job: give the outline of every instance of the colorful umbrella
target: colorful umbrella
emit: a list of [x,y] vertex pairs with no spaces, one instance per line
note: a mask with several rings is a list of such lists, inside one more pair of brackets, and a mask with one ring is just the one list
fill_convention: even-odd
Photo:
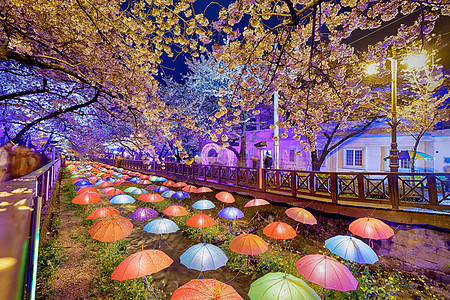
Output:
[[141,180],[136,183],[140,184],[151,184],[152,182],[148,180]]
[[263,239],[256,235],[252,234],[244,234],[239,235],[229,242],[229,246],[232,251],[240,254],[251,255],[255,255],[263,253],[268,250],[268,245]]
[[213,192],[213,190],[207,187],[202,187],[198,188],[195,192],[196,193],[206,193]]
[[191,185],[186,185],[186,186],[182,188],[182,192],[183,191],[191,193],[196,193],[197,189],[195,186]]
[[329,249],[333,253],[347,260],[353,261],[362,264],[372,264],[378,261],[378,257],[371,247],[362,241],[356,238],[351,236],[338,235],[325,241],[325,247]]
[[196,214],[192,216],[186,221],[186,223],[187,225],[193,227],[199,228],[203,228],[210,227],[215,225],[215,222],[213,218],[207,215],[203,214]]
[[153,181],[162,182],[167,181],[167,179],[163,177],[158,177]]
[[173,187],[183,187],[187,185],[185,182],[178,182],[174,184]]
[[[414,152],[412,151],[408,150],[406,151],[402,151],[398,153],[398,160],[412,160],[413,158]],[[425,153],[420,152],[416,152],[415,159],[423,159],[427,161],[428,161],[435,159],[431,156]],[[390,159],[390,156],[386,157],[383,159],[386,161]]]
[[107,195],[116,195],[123,194],[125,193],[121,190],[113,187],[109,187],[102,189],[100,192]]
[[156,185],[150,184],[152,185],[147,185],[149,186],[145,187],[145,190],[150,191],[154,191],[152,190],[158,186]]
[[175,217],[187,215],[188,214],[187,210],[183,207],[178,205],[172,205],[168,207],[162,212],[165,213],[167,215]]
[[269,224],[263,229],[263,232],[266,236],[277,239],[292,239],[296,237],[297,235],[295,230],[289,225],[283,222],[273,222]]
[[281,299],[292,300],[296,299],[313,300],[320,300],[320,298],[315,291],[311,288],[302,280],[289,274],[278,272],[268,273],[252,283],[248,294],[251,300],[264,300]]
[[138,190],[138,188],[136,187],[129,187],[125,189],[124,192],[127,193],[131,193],[136,190]]
[[266,200],[262,199],[254,199],[247,202],[244,207],[248,208],[249,207],[253,207],[267,205],[271,204]]
[[91,237],[102,242],[112,242],[126,237],[131,233],[133,228],[133,224],[128,219],[118,215],[110,216],[101,219],[92,225],[91,229],[89,231]]
[[158,192],[164,192],[169,190],[167,187],[163,186],[157,186],[157,187],[153,189],[153,191]]
[[108,208],[100,208],[95,210],[91,213],[90,213],[86,219],[87,220],[92,219],[103,218],[108,216],[112,216],[121,213],[117,210],[118,209],[106,207]]
[[81,194],[88,191],[91,192],[97,193],[98,195],[98,190],[90,186],[87,186],[83,187],[75,192],[77,192],[77,194]]
[[382,239],[387,239],[394,235],[393,230],[386,224],[380,220],[373,218],[367,217],[363,217],[365,218],[360,218],[352,222],[349,226],[349,230],[355,235],[365,238],[373,239],[377,240]]
[[139,195],[148,193],[148,191],[144,189],[140,188],[138,188],[136,189],[131,192],[130,193],[130,194],[135,195]]
[[148,179],[151,181],[156,181],[158,178],[158,176],[152,176]]
[[155,210],[151,208],[144,207],[136,210],[130,215],[130,219],[135,220],[141,221],[142,220],[147,220],[152,219],[158,216],[158,212]]
[[168,180],[164,182],[163,185],[169,187],[171,187],[175,185],[175,182],[170,180]]
[[127,187],[133,186],[133,183],[128,181],[122,181],[118,183],[115,184],[118,186],[129,186]]
[[104,182],[100,182],[96,183],[97,186],[102,187],[109,187],[115,185],[111,182],[107,181],[102,181]]
[[158,272],[170,266],[173,262],[173,260],[163,252],[159,250],[155,250],[143,250],[133,254],[129,256],[120,263],[116,268],[111,275],[111,279],[114,280],[124,281],[125,280],[138,278]]
[[192,246],[183,253],[180,257],[180,263],[184,265],[189,269],[194,269],[203,272],[203,271],[214,270],[226,265],[228,259],[225,253],[218,247],[211,244],[207,244],[206,242],[198,244]]
[[235,198],[228,192],[224,191],[217,193],[215,197],[220,201],[226,203],[231,203],[235,202]]
[[179,191],[175,193],[171,196],[171,198],[178,199],[185,199],[190,198],[190,196],[187,192],[183,191]]
[[244,217],[244,215],[242,211],[236,207],[225,207],[219,212],[217,216],[221,218],[227,219],[231,219],[233,220],[238,219]]
[[88,192],[84,192],[78,195],[72,199],[72,203],[86,205],[94,203],[99,202],[101,199],[100,195],[96,192],[86,191]]
[[187,283],[175,290],[170,300],[190,300],[194,299],[201,300],[209,300],[213,299],[222,300],[238,300],[243,299],[236,291],[233,287],[221,282],[214,279],[192,279]]
[[163,239],[162,234],[166,234],[175,232],[179,230],[179,228],[173,221],[168,219],[159,218],[150,222],[144,226],[143,230],[150,233],[156,234],[160,234],[161,238],[159,241],[159,248],[161,248],[161,240]]
[[128,195],[123,194],[119,194],[114,196],[109,199],[110,202],[116,204],[123,204],[134,203],[135,201],[136,200],[132,197]]
[[164,201],[164,197],[158,194],[150,194],[146,193],[148,194],[143,194],[139,195],[137,199],[140,201],[147,202],[159,202]]
[[298,260],[295,265],[298,272],[308,281],[319,285],[326,289],[330,289],[342,291],[356,290],[357,288],[358,282],[346,266],[335,259],[326,255],[315,254],[311,255],[306,255]]
[[171,196],[177,192],[169,190],[164,192],[160,195],[163,197],[167,198],[171,198]]
[[195,202],[192,206],[194,209],[205,210],[214,208],[216,206],[211,201],[204,199],[203,200],[199,200]]
[[73,184],[76,186],[92,186],[92,183],[90,181],[86,180],[81,180],[77,181]]
[[304,224],[313,225],[317,224],[317,221],[313,215],[308,211],[302,208],[296,207],[291,207],[285,211],[286,215],[291,218],[298,222],[300,222]]

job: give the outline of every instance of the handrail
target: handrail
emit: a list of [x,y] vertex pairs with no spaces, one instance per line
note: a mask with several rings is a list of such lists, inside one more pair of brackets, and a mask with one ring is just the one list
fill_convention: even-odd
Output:
[[61,160],[57,160],[48,164],[34,172],[23,177],[8,181],[0,184],[0,191],[6,193],[7,197],[2,198],[5,210],[0,213],[0,257],[3,258],[7,257],[15,263],[9,268],[0,272],[0,300],[21,299],[35,299],[37,271],[37,264],[39,248],[39,234],[42,208],[48,204],[52,197],[55,184],[58,177],[61,164]]
[[415,208],[437,210],[441,211],[450,210],[450,175],[446,173],[379,172],[340,172],[318,171],[273,169],[260,169],[244,167],[236,167],[212,165],[189,165],[171,162],[161,164],[154,162],[147,164],[141,160],[125,160],[99,159],[101,162],[142,172],[155,172],[187,178],[206,181],[269,193],[299,198],[330,202],[336,204],[363,204],[368,207],[372,204],[380,204],[388,206],[393,210]]

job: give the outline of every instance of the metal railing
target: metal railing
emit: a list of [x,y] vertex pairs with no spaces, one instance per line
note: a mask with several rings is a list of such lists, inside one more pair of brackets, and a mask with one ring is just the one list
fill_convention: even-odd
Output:
[[450,174],[446,173],[366,172],[331,172],[275,169],[258,169],[254,168],[211,165],[201,165],[195,164],[191,166],[173,162],[159,164],[155,162],[148,164],[140,160],[123,160],[117,161],[110,159],[98,159],[104,163],[138,171],[172,175],[180,177],[211,182],[269,193],[305,199],[321,200],[337,204],[355,204],[359,203],[367,205],[374,204],[384,204],[393,209],[400,209],[409,207],[436,210],[450,210]]
[[[48,205],[52,198],[54,187],[58,177],[61,164],[61,160],[57,160],[48,164],[36,171],[23,177],[11,181],[3,182],[0,186],[1,191],[11,194],[1,200],[10,204],[6,210],[2,212],[0,243],[0,256],[12,258],[16,263],[5,271],[0,272],[0,300],[23,299],[35,299],[38,261],[39,243],[39,237],[41,221],[41,215],[42,209]],[[17,209],[21,206],[26,209]]]

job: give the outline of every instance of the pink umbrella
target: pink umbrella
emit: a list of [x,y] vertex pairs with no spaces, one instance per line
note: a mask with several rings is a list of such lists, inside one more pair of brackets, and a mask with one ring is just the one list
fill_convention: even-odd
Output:
[[306,280],[321,286],[325,289],[330,289],[342,291],[357,290],[358,282],[346,266],[335,259],[326,255],[314,254],[312,255],[306,255],[298,260],[295,265],[297,270]]
[[[310,212],[302,208],[296,207],[292,207],[288,209],[284,212],[288,215],[287,216],[295,220],[295,221],[300,222],[304,224],[313,225],[317,224],[317,220],[316,219]],[[300,223],[297,223],[297,225],[295,229],[297,232],[299,224]]]
[[[248,208],[249,207],[255,207],[260,206],[267,205],[271,204],[269,202],[263,199],[254,199],[247,202],[244,207]],[[251,220],[252,220],[257,217],[258,222],[262,216],[259,214],[258,208],[255,215]]]

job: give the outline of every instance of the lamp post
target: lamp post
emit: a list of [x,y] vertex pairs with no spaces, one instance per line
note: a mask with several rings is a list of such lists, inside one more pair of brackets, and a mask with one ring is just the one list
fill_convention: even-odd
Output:
[[280,153],[279,134],[279,128],[277,124],[278,119],[279,119],[278,115],[278,111],[279,95],[277,91],[275,91],[273,96],[274,104],[274,154],[273,158],[274,162],[274,168],[276,169],[280,169]]
[[398,164],[397,131],[397,127],[399,123],[397,119],[397,60],[394,58],[389,58],[391,65],[391,120],[390,124],[391,128],[391,141],[390,158],[390,162],[389,166],[390,168],[390,172],[398,172],[399,165]]

